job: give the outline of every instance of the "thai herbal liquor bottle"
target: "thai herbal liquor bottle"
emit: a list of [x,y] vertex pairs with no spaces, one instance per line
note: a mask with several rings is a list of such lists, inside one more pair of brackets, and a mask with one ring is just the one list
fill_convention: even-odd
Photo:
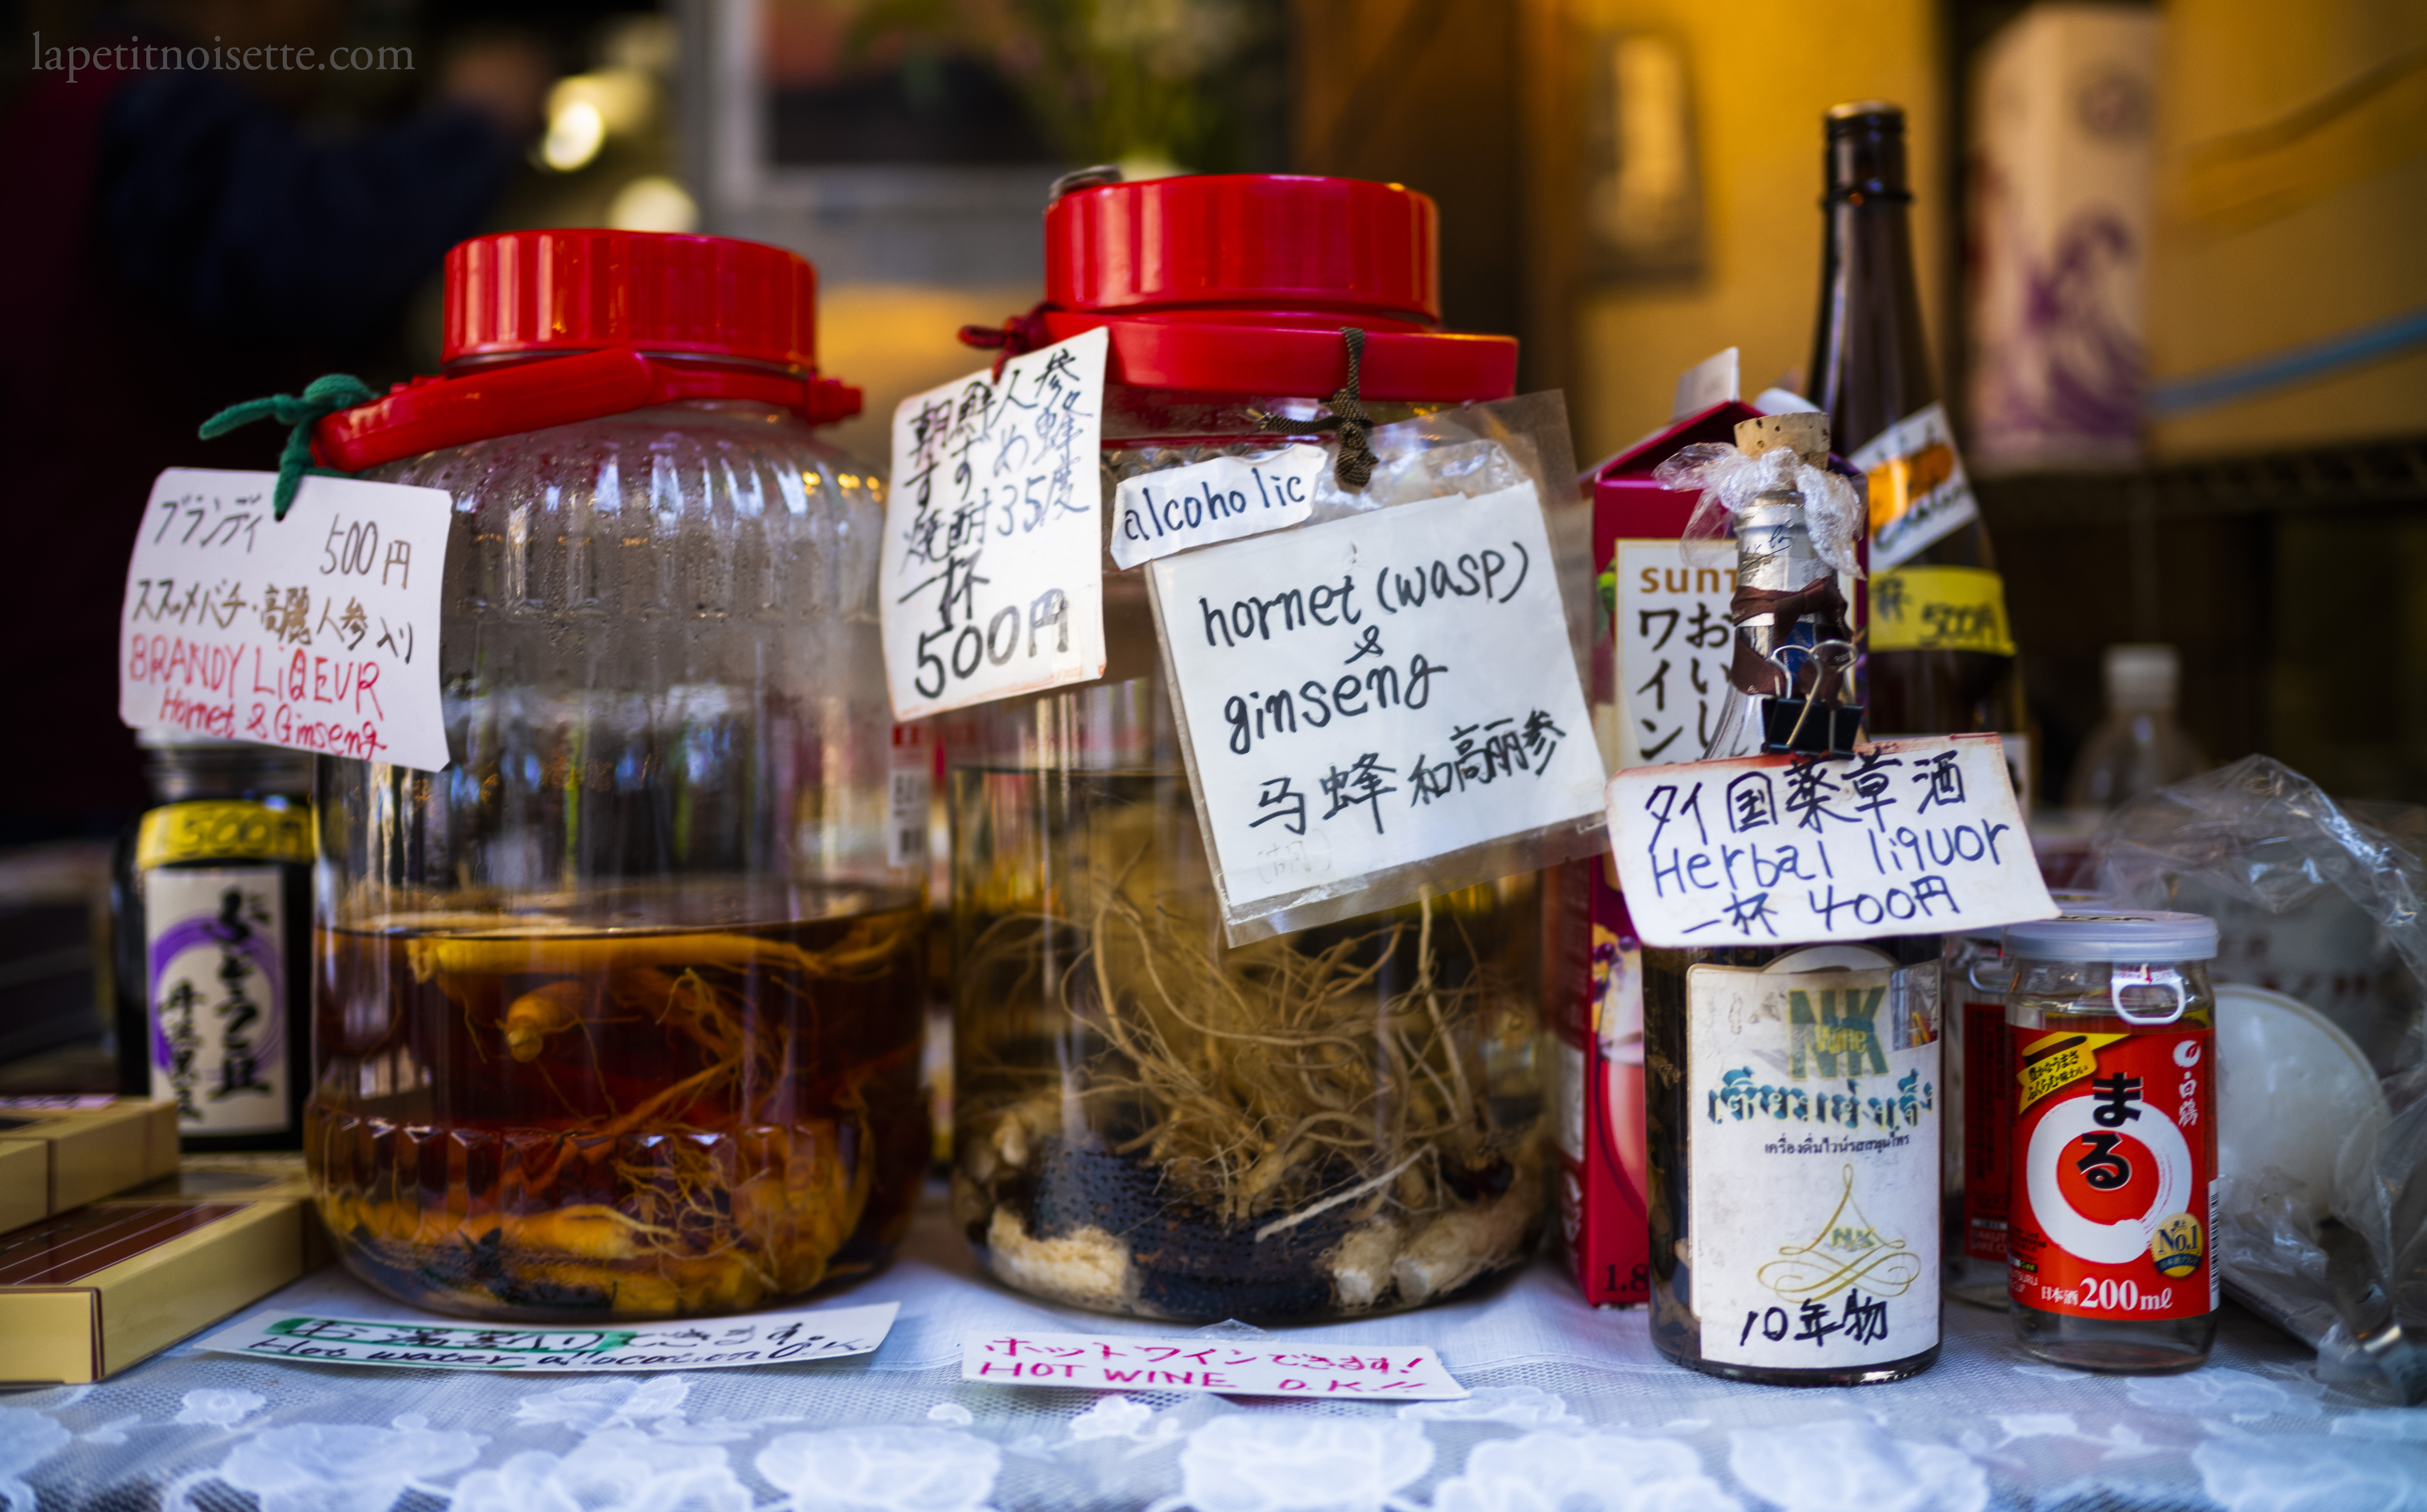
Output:
[[1994,731],[2004,735],[2018,795],[2028,815],[2029,767],[2022,683],[1995,557],[1935,386],[1926,341],[1910,233],[1904,113],[1894,104],[1864,102],[1835,106],[1826,116],[1825,240],[1817,320],[1808,385],[1811,398],[1829,414],[1835,447],[1868,475],[1870,540],[1866,738]]
[[[1670,1360],[1713,1374],[1767,1384],[1847,1385],[1898,1379],[1929,1367],[1940,1351],[1940,1146],[1939,941],[1932,935],[1870,941],[1643,951],[1653,1342]],[[1810,542],[1810,503],[1793,489],[1768,490],[1736,509],[1738,670],[1779,667],[1778,691],[1753,691],[1732,671],[1736,702],[1706,758],[1733,756],[1731,730],[1743,723],[1773,732],[1756,750],[1843,751],[1853,723],[1825,702],[1826,690],[1784,646],[1817,646],[1781,612],[1756,626],[1754,606],[1827,600],[1831,570]],[[1755,454],[1784,441],[1824,460],[1830,445],[1820,415],[1746,421],[1738,443]],[[1808,743],[1816,720],[1832,733],[1825,744]]]

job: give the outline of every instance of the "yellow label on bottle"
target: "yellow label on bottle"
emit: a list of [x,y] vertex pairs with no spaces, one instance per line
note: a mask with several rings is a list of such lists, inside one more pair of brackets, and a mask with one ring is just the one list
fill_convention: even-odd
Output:
[[145,812],[138,828],[136,863],[138,870],[167,864],[210,860],[264,860],[309,863],[315,854],[311,812],[302,805],[248,800],[204,800],[170,804]]
[[2010,631],[2000,574],[1987,569],[1948,566],[1911,566],[1878,572],[1869,578],[1868,646],[1875,651],[1946,649],[2012,657],[2015,650]]
[[2118,1033],[2075,1033],[2059,1032],[2028,1043],[2023,1049],[2023,1065],[2016,1075],[2021,1093],[2014,1112],[2018,1114],[2044,1097],[2093,1072],[2097,1049],[2128,1036]]

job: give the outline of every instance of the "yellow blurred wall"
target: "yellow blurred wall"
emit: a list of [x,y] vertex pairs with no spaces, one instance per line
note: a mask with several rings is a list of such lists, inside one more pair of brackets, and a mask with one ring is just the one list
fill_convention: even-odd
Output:
[[1928,321],[1934,345],[1944,333],[1945,112],[1935,8],[1925,0],[1871,0],[1818,6],[1797,0],[1746,0],[1724,6],[1684,0],[1572,0],[1569,17],[1578,35],[1636,30],[1663,33],[1682,43],[1687,57],[1707,219],[1703,272],[1687,284],[1578,292],[1570,398],[1580,460],[1600,457],[1664,422],[1680,370],[1730,344],[1739,347],[1748,395],[1808,362],[1819,277],[1822,112],[1842,101],[1875,98],[1900,103],[1908,109],[1915,196],[1914,232]]
[[[2411,0],[2173,0],[2168,8],[2160,123],[2158,224],[2150,298],[2151,375],[2159,382],[2210,373],[2427,307],[2427,4]],[[2162,459],[2419,433],[2427,427],[2427,348],[2157,423],[2152,447]]]

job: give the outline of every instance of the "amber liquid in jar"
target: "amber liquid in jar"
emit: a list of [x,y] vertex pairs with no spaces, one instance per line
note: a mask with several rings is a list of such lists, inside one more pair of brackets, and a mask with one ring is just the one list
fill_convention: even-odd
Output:
[[1527,993],[1539,946],[1530,876],[1229,949],[1186,780],[1178,774],[956,768],[953,774],[958,959],[955,1217],[989,1268],[1021,1290],[1100,1309],[1182,1320],[1298,1320],[1414,1307],[1464,1293],[1531,1256],[1541,1224],[1539,1011]]
[[514,913],[399,912],[321,932],[316,1030],[322,1073],[307,1114],[306,1142],[321,1214],[349,1266],[391,1294],[447,1311],[561,1323],[570,1310],[623,1320],[739,1310],[807,1292],[871,1269],[906,1228],[926,1153],[919,1070],[923,986],[922,908],[915,894],[859,887],[692,882],[677,888],[621,888],[518,899]]
[[[2009,1311],[2019,1341],[2030,1353],[2050,1363],[2081,1370],[2134,1374],[2167,1374],[2195,1369],[2205,1362],[2213,1345],[2222,1309],[2178,1318],[2092,1318],[2034,1308],[2009,1297]],[[2114,1011],[2112,980],[2108,963],[2023,962],[2017,969],[2006,1020],[2013,1029],[2101,1035],[2213,1030],[2215,1022],[2214,995],[2205,962],[2176,962],[2186,995],[2180,1017],[2158,1025],[2131,1021]],[[2207,1145],[2207,1169],[2214,1169],[2215,1123],[2212,1118],[2188,1133]],[[2213,1214],[2202,1193],[2197,1215],[2205,1221]]]

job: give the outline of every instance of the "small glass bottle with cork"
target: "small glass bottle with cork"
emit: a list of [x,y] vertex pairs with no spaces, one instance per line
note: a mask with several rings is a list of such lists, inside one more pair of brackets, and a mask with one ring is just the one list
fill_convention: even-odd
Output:
[[[1715,1375],[1773,1385],[1850,1385],[1898,1379],[1929,1368],[1940,1352],[1939,939],[1918,935],[1864,941],[1644,951],[1653,1342],[1671,1361]],[[1703,510],[1720,506],[1733,517],[1736,548],[1735,643],[1729,707],[1705,756],[1849,754],[1864,712],[1852,699],[1841,577],[1851,577],[1860,498],[1829,470],[1828,417],[1791,414],[1743,422],[1735,447],[1695,447],[1662,467],[1663,481],[1704,488]],[[1845,1139],[1845,1119],[1865,1122],[1896,1109],[1897,1137]],[[1717,539],[1701,509],[1687,535]]]

